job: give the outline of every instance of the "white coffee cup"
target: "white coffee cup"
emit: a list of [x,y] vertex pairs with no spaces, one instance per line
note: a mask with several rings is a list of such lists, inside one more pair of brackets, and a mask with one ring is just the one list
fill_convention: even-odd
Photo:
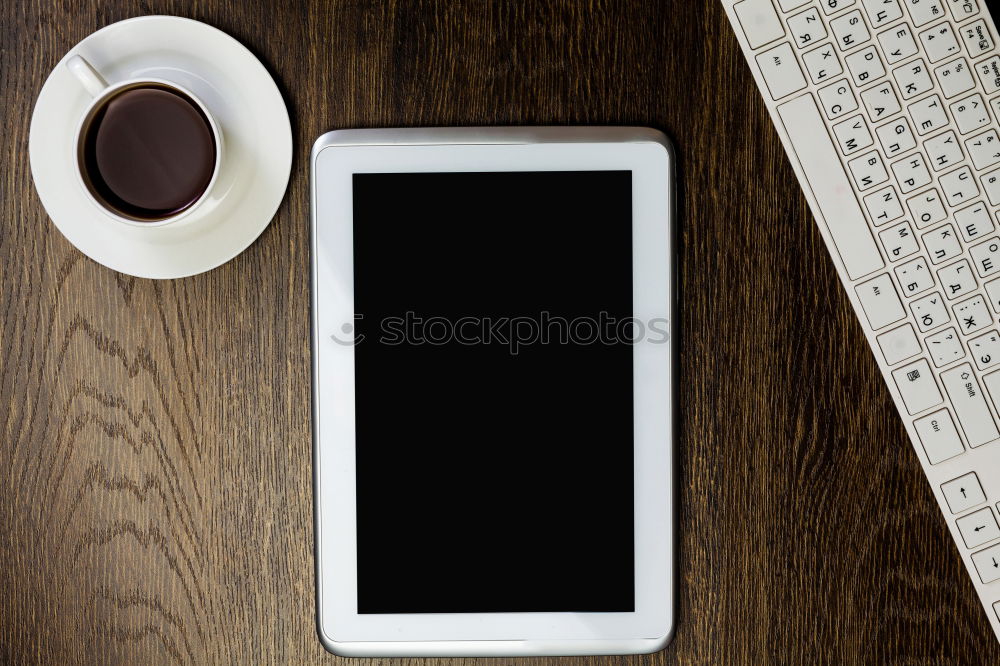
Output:
[[[128,79],[110,84],[82,56],[74,55],[67,60],[67,66],[84,88],[94,98],[78,119],[73,146],[76,176],[79,185],[93,204],[108,217],[126,225],[145,228],[168,225],[187,217],[201,207],[209,198],[220,172],[223,149],[222,133],[214,117],[205,104],[192,92],[179,84],[162,79],[146,77]],[[134,215],[114,207],[98,196],[87,172],[84,157],[84,142],[91,123],[96,115],[113,99],[127,90],[147,87],[164,88],[181,96],[197,106],[210,129],[215,149],[214,167],[210,179],[203,192],[193,201],[175,213],[160,217],[145,217]]]

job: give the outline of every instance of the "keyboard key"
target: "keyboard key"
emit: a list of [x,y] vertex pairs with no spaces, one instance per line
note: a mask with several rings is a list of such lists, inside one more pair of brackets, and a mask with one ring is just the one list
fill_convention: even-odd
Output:
[[979,94],[974,94],[950,105],[951,110],[961,134],[966,134],[979,129],[990,123],[990,117],[985,103]]
[[972,242],[993,232],[995,228],[987,207],[980,202],[955,212],[953,217],[966,242]]
[[893,371],[892,375],[896,383],[903,401],[909,414],[916,414],[941,403],[943,400],[927,361],[921,358]]
[[967,260],[963,259],[937,271],[946,295],[949,300],[965,295],[975,290],[978,286],[974,277],[971,269]]
[[826,14],[830,15],[855,4],[855,0],[823,0],[820,4]]
[[957,420],[971,447],[977,447],[997,439],[1000,435],[972,369],[971,365],[965,363],[941,373],[941,380],[947,393],[951,399]]
[[794,41],[799,48],[803,48],[819,42],[827,36],[827,31],[817,9],[813,7],[788,19],[788,27]]
[[918,251],[919,247],[908,223],[904,221],[879,232],[879,239],[890,261],[893,262],[906,257]]
[[[994,310],[1000,313],[1000,279],[996,279],[984,284],[984,288]],[[984,313],[988,314],[988,310],[982,307],[983,296],[978,295],[967,302],[977,301],[975,304],[980,314]],[[987,324],[993,323],[986,316],[980,316],[971,324],[967,324],[970,328],[975,325],[977,329],[984,327],[978,323],[985,320]],[[996,397],[998,406],[1000,404],[1000,391]],[[1000,383],[1000,377],[996,380]]]
[[995,56],[976,64],[976,69],[984,89],[987,95],[992,94],[1000,89],[1000,56]]
[[866,123],[860,114],[854,117],[834,125],[833,129],[839,148],[844,155],[848,155],[874,144]]
[[887,157],[893,157],[908,151],[916,146],[916,140],[905,117],[901,117],[883,125],[875,131]]
[[985,54],[994,49],[994,41],[983,19],[962,27],[959,31],[965,44],[967,50],[971,57],[975,58],[980,55]]
[[850,86],[846,80],[844,79],[819,90],[818,94],[822,105],[827,116],[832,120],[840,116],[857,109],[857,104]]
[[825,222],[848,275],[853,279],[875,272],[885,265],[859,204],[852,191],[847,176],[831,143],[822,118],[811,95],[804,95],[776,107],[792,146],[796,148],[796,156],[817,204],[814,214]]
[[925,141],[924,145],[934,171],[938,171],[961,162],[964,158],[958,139],[953,131],[949,130]]
[[903,209],[894,189],[891,185],[867,195],[864,198],[865,205],[869,212],[874,224],[878,226],[897,219],[903,215]]
[[934,413],[914,421],[914,426],[929,462],[933,466],[963,453],[965,449],[947,409],[942,409]]
[[899,185],[901,191],[905,194],[929,184],[932,180],[923,157],[920,153],[915,153],[909,157],[899,161],[892,163],[891,167]]
[[933,83],[923,61],[918,59],[893,70],[893,76],[896,81],[903,99],[909,99],[932,89]]
[[851,73],[855,85],[862,87],[884,76],[886,72],[874,46],[870,46],[845,57],[845,61]]
[[953,514],[958,514],[986,502],[986,497],[983,491],[976,472],[970,472],[966,474],[941,485],[942,492],[949,508]]
[[937,264],[949,260],[958,256],[962,253],[962,248],[957,238],[953,228],[949,223],[925,234],[922,237],[932,263]]
[[909,0],[905,3],[915,26],[921,26],[929,22],[942,17],[945,15],[941,0]]
[[1000,162],[1000,136],[995,129],[991,129],[981,134],[966,140],[965,144],[971,159],[976,169],[984,169]]
[[806,83],[795,57],[790,44],[785,42],[757,56],[756,60],[769,91],[775,100],[782,98],[805,87]]
[[828,43],[803,55],[803,62],[812,82],[818,84],[842,73],[842,67],[832,44]]
[[937,222],[945,219],[947,215],[940,197],[936,190],[932,189],[905,200],[918,229],[923,228]]
[[982,379],[984,387],[985,387],[992,399],[994,405],[1000,404],[1000,372],[993,372],[990,374],[984,375]]
[[911,305],[911,309],[917,322],[919,330],[925,332],[949,321],[950,317],[947,309],[944,304],[944,300],[938,292],[929,295],[916,300]]
[[960,329],[966,334],[983,329],[993,324],[989,311],[982,296],[977,294],[977,295],[955,306],[955,312],[956,318],[960,325]]
[[905,24],[901,24],[878,34],[878,40],[887,61],[890,65],[901,61],[917,53],[918,49],[910,27]]
[[958,58],[938,67],[933,71],[946,99],[968,91],[975,87],[975,82],[970,68],[964,58]]
[[993,366],[1000,361],[1000,335],[994,330],[969,341],[969,348],[979,370],[985,370]]
[[986,174],[981,177],[981,181],[983,185],[984,190],[991,205],[995,206],[1000,205],[1000,168]]
[[937,62],[947,57],[957,54],[960,49],[959,44],[950,23],[942,23],[918,34],[919,38],[931,63]]
[[862,4],[866,12],[872,26],[876,28],[889,23],[903,16],[898,0],[862,0]]
[[921,353],[921,347],[911,324],[908,323],[881,334],[877,339],[887,364],[892,365]]
[[978,4],[979,0],[949,0],[951,11],[955,21],[960,22],[974,16],[979,13],[979,8]]
[[923,135],[948,125],[948,119],[939,97],[935,94],[913,103],[908,106],[908,110],[914,122],[918,135]]
[[919,257],[899,266],[895,270],[897,278],[906,297],[910,297],[934,287],[934,280],[930,270],[928,269],[926,261],[923,257]]
[[906,314],[898,295],[888,274],[883,274],[856,286],[856,290],[863,309],[872,327],[876,330],[905,318]]
[[974,548],[1000,538],[1000,529],[990,507],[986,507],[973,513],[956,520],[956,524],[968,548]]
[[993,603],[993,607],[994,611],[998,618],[999,621],[1000,619],[1000,601],[996,601],[998,602]]
[[866,154],[852,160],[848,163],[849,168],[860,191],[865,190],[888,180],[888,175],[880,155],[876,150]]
[[783,12],[788,12],[801,6],[812,0],[777,0],[779,6]]
[[1000,271],[1000,240],[995,238],[970,248],[970,255],[974,266],[980,277],[984,278],[994,274]]
[[901,110],[900,104],[891,84],[887,82],[882,83],[864,92],[862,92],[860,96],[873,123],[877,122],[884,118],[888,118]]
[[[984,288],[987,296],[994,311],[1000,313],[1000,280],[993,280],[984,284]],[[1000,394],[998,394],[995,399],[1000,406]]]
[[946,202],[953,207],[961,205],[974,199],[979,196],[979,191],[976,185],[976,180],[968,167],[965,166],[941,176],[939,180]]
[[1000,120],[1000,96],[990,99],[990,104],[993,110],[994,115]]
[[971,298],[958,304],[954,307],[956,319],[963,334],[967,335],[986,328],[993,323],[989,310],[987,307],[983,296],[977,294]]
[[782,38],[785,34],[780,20],[770,0],[744,0],[736,3],[733,7],[750,47],[754,49]]
[[929,336],[926,340],[927,347],[936,368],[940,367],[961,359],[965,356],[965,351],[957,334],[954,328],[948,328]]
[[[1000,579],[1000,544],[998,544],[972,555],[972,559],[978,573],[983,583],[990,583]],[[994,603],[994,608],[1000,618],[1000,602]]]
[[830,21],[830,25],[836,41],[841,50],[849,50],[868,41],[871,37],[860,11],[855,10]]

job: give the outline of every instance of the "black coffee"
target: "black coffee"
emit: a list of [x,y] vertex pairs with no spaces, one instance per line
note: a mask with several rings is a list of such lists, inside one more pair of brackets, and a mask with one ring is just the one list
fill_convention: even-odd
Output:
[[210,124],[195,102],[178,91],[164,86],[147,84],[125,90],[103,105],[92,118],[85,132],[81,157],[85,174],[94,195],[113,211],[141,221],[156,221],[181,212],[191,205],[206,191],[214,170],[217,150]]

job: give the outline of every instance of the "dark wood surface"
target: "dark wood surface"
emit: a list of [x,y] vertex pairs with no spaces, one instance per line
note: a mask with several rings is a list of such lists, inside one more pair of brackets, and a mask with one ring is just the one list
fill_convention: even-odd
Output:
[[[119,3],[18,0],[0,8],[0,349],[0,663],[332,663],[315,634],[310,419],[307,153],[314,139],[326,129],[355,127],[526,124],[634,124],[663,128],[678,145],[683,306],[680,379],[680,592],[678,629],[672,646],[650,657],[534,660],[522,663],[644,664],[997,664],[1000,653],[761,103],[717,0],[658,2],[278,2],[133,0]],[[42,82],[64,53],[90,32],[122,18],[159,13],[192,17],[226,30],[257,54],[278,80],[292,116],[296,153],[288,193],[272,225],[246,253],[197,278],[158,282],[118,275],[79,254],[50,223],[32,186],[27,151],[30,114]]]

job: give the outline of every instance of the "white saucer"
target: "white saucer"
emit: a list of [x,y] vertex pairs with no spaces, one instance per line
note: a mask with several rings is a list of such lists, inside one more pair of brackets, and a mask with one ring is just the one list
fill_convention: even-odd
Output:
[[[164,279],[191,276],[221,265],[247,248],[269,224],[283,197],[288,182],[292,156],[292,139],[289,117],[280,92],[268,72],[250,51],[230,36],[199,21],[167,16],[148,16],[121,21],[93,33],[73,48],[53,70],[38,96],[31,122],[29,148],[32,173],[39,196],[52,221],[70,242],[92,259],[114,270],[140,277]],[[168,226],[145,228],[124,225],[107,216],[77,183],[74,138],[75,124],[91,98],[65,64],[66,58],[79,53],[110,82],[146,76],[173,81],[195,93],[216,117],[223,134],[222,167],[209,199],[188,217]]]

